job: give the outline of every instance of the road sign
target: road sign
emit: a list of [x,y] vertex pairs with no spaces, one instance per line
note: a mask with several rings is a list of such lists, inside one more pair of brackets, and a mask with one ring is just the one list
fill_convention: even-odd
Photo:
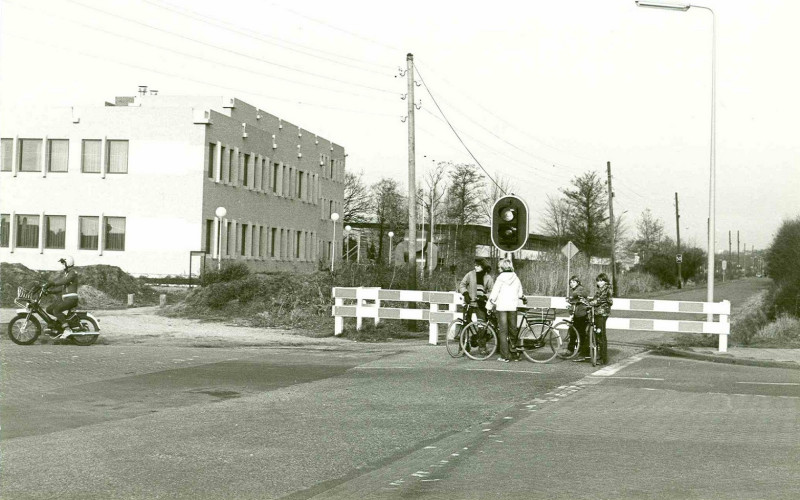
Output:
[[676,254],[676,263],[682,263],[682,254]]
[[578,252],[579,254],[579,249],[570,241],[561,249],[561,252],[569,259],[573,258]]
[[727,268],[727,260],[722,260],[722,269],[724,272]]

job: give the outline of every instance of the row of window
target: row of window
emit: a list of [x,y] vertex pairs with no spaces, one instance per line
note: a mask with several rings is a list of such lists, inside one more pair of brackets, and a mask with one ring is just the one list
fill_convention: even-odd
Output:
[[[318,238],[315,232],[263,226],[253,224],[239,223],[235,221],[225,221],[221,228],[215,226],[216,221],[212,219],[207,219],[205,230],[205,250],[207,254],[218,255],[213,245],[217,244],[223,257],[235,258],[242,257],[302,260],[310,261],[318,259],[323,244],[322,240]],[[221,229],[222,235],[216,234]]]
[[[13,243],[13,248],[28,248],[65,249],[67,240],[67,216],[60,215],[14,214],[14,229],[12,233],[12,222],[10,214],[0,214],[0,247],[8,247]],[[126,221],[125,217],[112,217],[106,216],[101,218],[104,225],[102,238],[103,250],[116,251],[125,251],[125,229]],[[100,250],[100,239],[101,217],[95,216],[79,216],[78,221],[78,235],[77,248],[81,250]]]
[[[3,138],[0,141],[0,171],[10,172],[15,170],[19,172],[40,172],[44,169],[48,172],[60,173],[69,171],[69,155],[70,141],[66,139],[35,139],[21,138],[16,140],[16,151],[15,147],[15,139]],[[105,158],[103,154],[103,139],[83,139],[81,143],[81,173],[96,173],[123,174],[128,173],[128,158],[129,140],[106,140]]]

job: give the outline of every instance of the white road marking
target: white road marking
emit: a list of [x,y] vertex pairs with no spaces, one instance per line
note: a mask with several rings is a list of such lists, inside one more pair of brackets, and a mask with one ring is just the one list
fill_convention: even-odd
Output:
[[787,386],[800,386],[800,383],[782,382],[755,382],[741,381],[735,383],[739,384],[754,385],[766,385]]
[[536,371],[526,371],[516,370],[494,369],[472,368],[468,368],[467,370],[472,371],[479,371],[502,372],[519,373],[534,374],[539,374],[542,372]]
[[662,381],[666,380],[662,378],[642,377],[638,377],[616,376],[607,376],[589,375],[589,377],[599,378],[614,379],[618,379],[641,380]]
[[420,367],[406,366],[376,366],[372,367],[364,366],[357,366],[351,369],[417,369]]
[[646,358],[648,354],[638,354],[640,355],[635,355],[628,358],[612,365],[603,368],[591,374],[591,376],[598,377],[608,377],[615,374],[624,368],[642,360]]

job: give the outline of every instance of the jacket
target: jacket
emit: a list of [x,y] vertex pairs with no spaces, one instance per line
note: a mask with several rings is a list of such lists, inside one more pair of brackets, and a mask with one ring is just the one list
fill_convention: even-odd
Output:
[[522,285],[517,275],[513,272],[503,272],[496,279],[489,298],[489,302],[494,305],[497,311],[517,311],[519,300],[523,298],[524,294]]
[[612,291],[611,286],[607,284],[607,285],[597,290],[595,296],[589,301],[590,305],[595,306],[595,314],[602,316],[609,316],[611,307],[613,304]]
[[477,272],[473,269],[464,276],[459,285],[458,293],[469,293],[471,301],[475,301],[480,296],[488,295],[492,289],[494,284],[494,280],[488,272],[484,273],[483,282],[480,288],[483,288],[483,293],[479,293],[479,287],[477,281]]
[[64,271],[63,275],[53,279],[48,280],[48,286],[63,286],[63,294],[77,294],[79,283],[79,277],[76,271],[72,268]]
[[587,295],[583,285],[579,285],[569,291],[566,298],[568,303],[572,306],[574,316],[579,318],[587,316],[587,307],[581,301],[581,299],[586,299]]

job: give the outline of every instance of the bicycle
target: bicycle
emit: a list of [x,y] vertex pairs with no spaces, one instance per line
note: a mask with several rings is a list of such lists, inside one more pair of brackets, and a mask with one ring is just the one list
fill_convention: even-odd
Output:
[[461,332],[461,336],[460,347],[466,356],[474,360],[485,360],[492,356],[497,350],[497,323],[496,317],[493,311],[487,311],[487,319],[483,320],[479,319],[471,322],[464,326]]
[[517,345],[510,347],[512,351],[520,353],[533,363],[546,363],[554,359],[561,351],[565,349],[566,343],[562,338],[561,332],[551,324],[555,319],[555,311],[551,308],[530,308],[525,310],[520,324]]
[[587,306],[587,336],[589,343],[589,347],[590,359],[593,367],[597,366],[599,354],[599,349],[608,341],[605,337],[598,340],[598,334],[600,333],[600,329],[595,322],[595,307],[585,303]]
[[463,327],[472,321],[472,316],[478,309],[478,305],[467,304],[464,309],[462,317],[454,319],[448,326],[446,334],[446,346],[448,353],[451,357],[456,358],[464,356],[465,352],[462,347],[462,339]]
[[[551,327],[555,329],[559,332],[562,341],[560,347],[557,351],[557,356],[562,359],[567,360],[573,359],[578,354],[580,347],[580,336],[578,330],[574,325],[574,315],[569,319],[563,319]],[[570,343],[574,346],[570,351],[569,347]]]

